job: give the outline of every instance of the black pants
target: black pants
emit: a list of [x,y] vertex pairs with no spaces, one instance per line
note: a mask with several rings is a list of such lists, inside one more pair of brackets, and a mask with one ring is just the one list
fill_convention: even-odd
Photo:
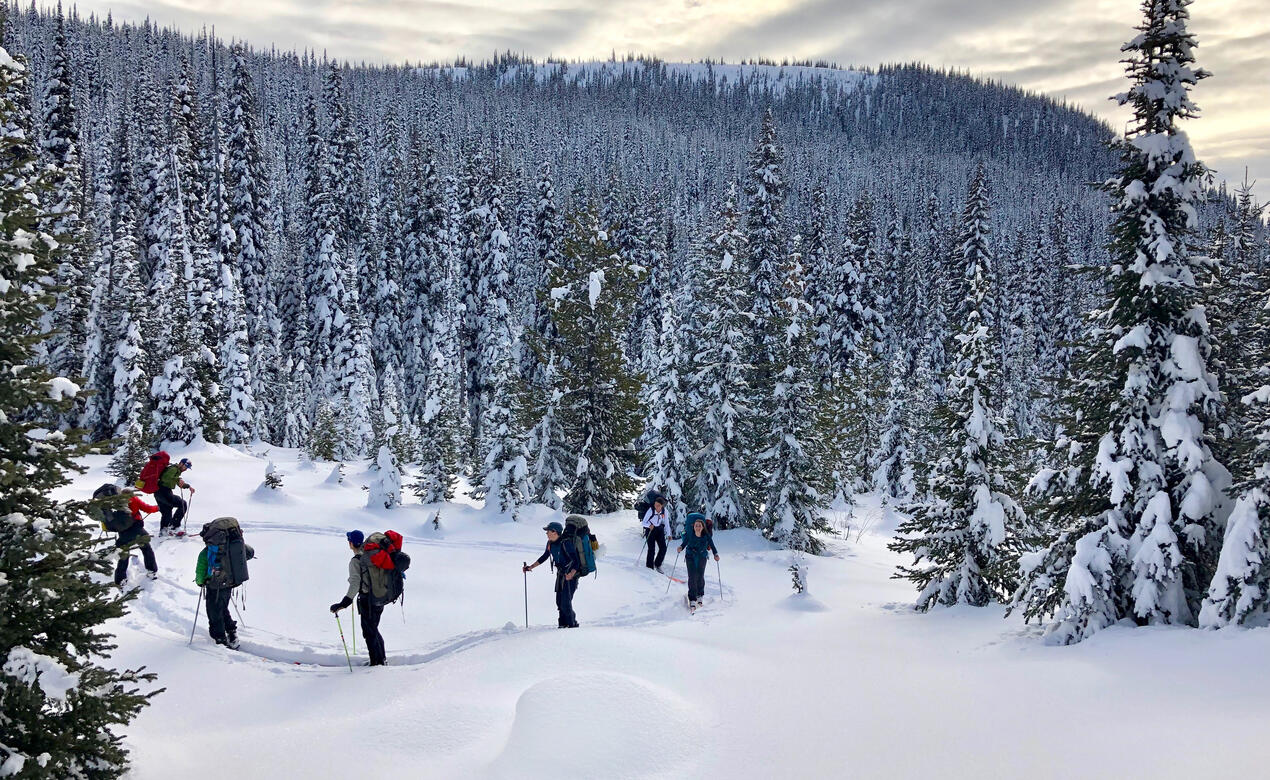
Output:
[[558,623],[559,627],[577,627],[578,625],[572,602],[579,583],[579,578],[575,576],[572,580],[566,580],[563,573],[558,573],[556,580],[556,604],[559,612]]
[[688,556],[686,560],[688,575],[688,597],[690,601],[697,601],[703,597],[705,588],[705,571],[708,559],[704,557]]
[[156,502],[160,510],[161,516],[160,530],[174,530],[179,529],[185,516],[187,506],[184,499],[173,493],[172,489],[160,486],[156,490],[154,494]]
[[119,549],[119,558],[115,571],[114,580],[117,585],[126,581],[131,549],[135,547],[140,549],[146,570],[150,572],[157,572],[157,564],[154,552],[149,542],[149,535],[142,536],[146,541],[140,544],[117,545]]
[[379,625],[384,609],[383,605],[377,606],[372,604],[368,594],[359,594],[357,601],[357,608],[359,612],[361,629],[369,655],[371,665],[382,665],[386,663],[386,652],[382,636],[379,631]]
[[223,642],[230,638],[236,638],[237,625],[230,615],[230,602],[233,588],[206,588],[206,606],[209,624],[209,633],[213,640]]
[[664,562],[667,550],[666,534],[664,525],[651,527],[648,534],[646,564],[648,568],[660,568]]

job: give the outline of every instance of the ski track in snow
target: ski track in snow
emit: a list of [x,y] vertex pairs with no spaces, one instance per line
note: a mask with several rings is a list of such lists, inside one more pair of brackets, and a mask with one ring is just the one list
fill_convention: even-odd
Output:
[[[240,648],[236,651],[223,649],[211,642],[202,629],[206,618],[201,612],[191,648],[197,651],[228,656],[228,660],[241,656],[294,667],[299,671],[327,671],[349,667],[342,646],[298,640],[250,624],[233,604],[230,611],[239,623]],[[199,589],[191,584],[175,582],[161,575],[157,582],[137,581],[138,562],[135,555],[129,569],[132,580],[129,587],[137,586],[140,592],[123,623],[134,630],[175,642],[188,643],[193,612],[189,606],[202,599]],[[681,599],[655,598],[583,624],[591,628],[628,628],[663,624],[685,620],[708,620],[719,615],[736,600],[731,588],[723,585],[723,601],[717,597],[691,614]],[[421,666],[481,645],[533,633],[560,630],[552,625],[491,628],[453,635],[421,647],[390,651],[390,666]],[[405,537],[410,544],[459,547],[502,552],[532,550],[530,546],[507,543],[450,541]],[[316,534],[344,534],[339,528],[324,529],[298,525],[260,523],[257,531]],[[178,544],[198,537],[165,538],[156,547]],[[351,617],[344,624],[345,637],[360,629]],[[383,611],[385,621],[402,608],[391,604]],[[654,587],[665,580],[665,575],[650,572]]]

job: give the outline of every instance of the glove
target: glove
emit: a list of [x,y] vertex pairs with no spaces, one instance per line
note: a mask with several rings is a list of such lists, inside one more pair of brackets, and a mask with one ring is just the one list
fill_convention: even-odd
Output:
[[330,610],[332,614],[335,614],[342,609],[346,608],[352,604],[352,599],[346,596],[341,601],[330,606]]
[[645,527],[643,530],[643,536],[646,540],[649,535],[651,529],[649,527]]

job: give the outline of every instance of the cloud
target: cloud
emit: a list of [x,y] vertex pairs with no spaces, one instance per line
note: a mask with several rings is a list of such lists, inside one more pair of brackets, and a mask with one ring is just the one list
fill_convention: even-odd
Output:
[[[450,60],[457,56],[484,58],[501,50],[587,59],[629,52],[652,54],[673,61],[706,58],[820,58],[857,65],[918,61],[996,79],[1066,99],[1122,127],[1125,113],[1106,98],[1125,87],[1119,49],[1140,19],[1137,4],[1118,0],[699,0],[153,0],[77,0],[81,13],[115,10],[116,17],[137,21],[147,17],[188,30],[214,25],[220,35],[283,48],[311,48],[350,61],[389,62]],[[1215,74],[1194,91],[1203,115],[1187,128],[1202,159],[1229,169],[1242,153],[1261,171],[1263,197],[1270,197],[1270,175],[1265,140],[1270,128],[1270,24],[1262,0],[1211,0],[1191,6],[1191,28],[1199,37],[1198,62]]]

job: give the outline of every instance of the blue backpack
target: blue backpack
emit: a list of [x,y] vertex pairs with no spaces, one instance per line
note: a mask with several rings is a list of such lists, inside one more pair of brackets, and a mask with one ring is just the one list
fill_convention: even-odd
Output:
[[574,544],[578,558],[583,564],[585,571],[581,572],[580,576],[595,573],[596,569],[595,560],[595,552],[599,546],[598,540],[591,532],[586,518],[579,515],[570,515],[566,518],[564,537]]

